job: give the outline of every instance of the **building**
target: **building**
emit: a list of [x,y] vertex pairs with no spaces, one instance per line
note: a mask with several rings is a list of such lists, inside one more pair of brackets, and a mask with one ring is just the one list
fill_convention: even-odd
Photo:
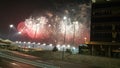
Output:
[[92,11],[91,15],[92,13],[91,22],[91,31],[90,42],[86,42],[86,44],[88,44],[92,55],[97,55],[110,56],[114,56],[116,53],[120,57],[119,53],[120,55],[120,8],[119,4],[120,0],[92,0]]

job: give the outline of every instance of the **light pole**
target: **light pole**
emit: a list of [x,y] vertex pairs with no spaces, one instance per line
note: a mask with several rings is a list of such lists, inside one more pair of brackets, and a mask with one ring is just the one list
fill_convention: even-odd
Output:
[[62,46],[63,50],[62,55],[62,61],[64,59],[65,51],[64,53],[65,49],[65,45]]
[[[64,32],[64,44],[67,44],[66,43],[66,22],[65,22],[67,19],[67,17],[65,16],[63,17],[64,21],[65,31]],[[64,47],[65,45],[63,46],[62,57],[62,61],[64,58]]]
[[87,38],[85,36],[84,40],[86,44],[87,41]]
[[[64,45],[66,42],[66,23],[64,22],[65,29],[64,34]],[[62,18],[65,20],[67,20],[67,17]]]
[[25,52],[26,48],[26,42],[23,42],[23,49]]
[[[18,36],[18,40],[21,40],[22,42],[21,37],[22,36]],[[19,32],[16,34],[20,35],[23,33]]]
[[22,45],[21,41],[18,41],[19,50],[22,51]]
[[31,49],[31,44],[30,46],[31,42],[26,43],[29,44],[27,45],[29,49],[30,47]]
[[8,38],[9,40],[10,38],[9,36],[10,34],[11,29],[15,26],[12,24],[10,24],[9,27]]
[[78,21],[74,22],[73,23],[73,29],[74,27],[73,34],[73,47],[75,44],[75,38],[76,30],[76,26],[78,23]]
[[37,43],[39,50],[40,48],[40,44],[42,43]]
[[33,44],[33,50],[35,47],[35,42],[31,43]]

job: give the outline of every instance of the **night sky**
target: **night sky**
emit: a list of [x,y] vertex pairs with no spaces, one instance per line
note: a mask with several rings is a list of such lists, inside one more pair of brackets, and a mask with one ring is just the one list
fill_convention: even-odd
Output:
[[[24,20],[30,16],[32,14],[36,12],[42,12],[43,8],[45,11],[46,9],[49,10],[54,10],[55,8],[55,3],[62,4],[68,4],[73,2],[77,3],[82,2],[84,1],[80,0],[82,1],[78,0],[0,0],[0,33],[4,33],[3,34],[8,32],[8,28],[9,24],[14,24],[16,26],[19,22]],[[64,7],[63,5],[62,7]]]
[[24,1],[18,0],[20,1],[9,1],[5,2],[4,0],[4,2],[0,2],[0,32],[4,33],[8,32],[8,28],[9,24],[14,24],[15,26],[21,21],[23,21],[33,13],[36,12],[40,11],[39,12],[43,9],[47,8],[48,6],[52,6],[52,2],[50,3],[48,3],[49,0],[44,1],[46,0],[34,1],[29,0],[31,1]]
[[[84,2],[86,3],[91,1],[89,0],[12,0],[4,1],[6,0],[1,0],[0,3],[0,37],[3,38],[7,38],[5,37],[9,35],[9,25],[12,24],[17,28],[18,23],[22,22],[20,21],[26,21],[24,20],[30,17],[30,16],[38,13],[44,13],[42,12],[47,11],[56,12],[60,10],[58,9],[63,9],[64,7],[64,5],[73,3],[76,4],[84,3]],[[56,7],[57,4],[57,9]]]

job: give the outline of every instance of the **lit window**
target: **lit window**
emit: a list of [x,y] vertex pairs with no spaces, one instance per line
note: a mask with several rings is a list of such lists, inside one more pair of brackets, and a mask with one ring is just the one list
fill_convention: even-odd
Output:
[[107,0],[105,1],[109,1],[111,0]]
[[97,2],[95,1],[97,0],[92,0],[93,3]]

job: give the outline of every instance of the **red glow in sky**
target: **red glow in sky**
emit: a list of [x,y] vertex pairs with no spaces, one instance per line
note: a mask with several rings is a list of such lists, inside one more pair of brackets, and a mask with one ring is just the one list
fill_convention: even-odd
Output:
[[[32,28],[28,28],[25,24],[25,22],[21,22],[19,23],[17,28],[19,32],[20,32],[24,35],[30,36],[29,37],[34,39],[43,38],[44,35],[47,35],[45,33],[45,29],[44,28],[40,29],[33,30]],[[33,26],[32,24],[31,27]]]
[[81,4],[80,6],[75,5],[74,11],[73,11],[70,9],[66,10],[67,12],[68,13],[64,12],[66,13],[60,13],[64,15],[63,16],[59,15],[59,12],[58,14],[54,13],[48,11],[47,13],[45,12],[42,16],[42,14],[37,16],[36,14],[36,17],[33,13],[33,16],[29,16],[31,17],[24,20],[26,21],[19,23],[17,28],[19,32],[20,31],[23,35],[26,35],[31,38],[37,40],[37,41],[42,40],[42,42],[48,42],[58,44],[72,44],[73,46],[73,42],[74,43],[78,45],[82,43],[85,43],[85,40],[89,41],[90,39],[90,13],[86,11],[90,10],[90,5],[85,4]]

